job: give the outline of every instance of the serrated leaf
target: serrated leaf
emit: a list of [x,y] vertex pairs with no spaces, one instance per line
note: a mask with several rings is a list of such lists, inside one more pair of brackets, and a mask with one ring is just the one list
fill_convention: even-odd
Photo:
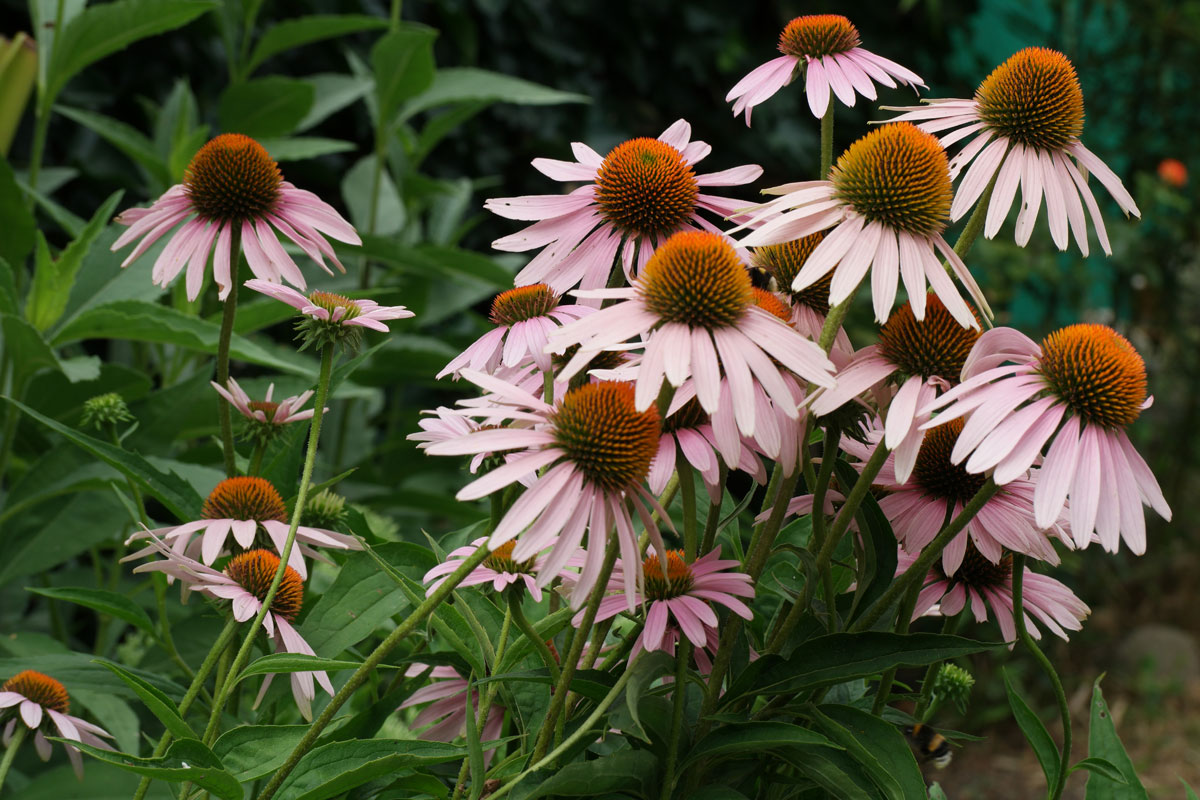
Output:
[[1117,783],[1096,772],[1091,772],[1086,785],[1085,800],[1148,800],[1148,794],[1137,775],[1136,770],[1117,733],[1107,704],[1100,688],[1102,674],[1094,683],[1090,715],[1088,747],[1088,757],[1101,759],[1116,767],[1125,780],[1124,784]]
[[238,780],[225,770],[217,757],[197,739],[183,739],[173,742],[162,758],[139,758],[123,753],[101,749],[80,742],[53,737],[47,737],[74,746],[93,757],[127,771],[147,777],[172,782],[189,781],[224,800],[243,800],[244,792]]
[[220,736],[211,749],[229,772],[241,782],[256,780],[273,772],[281,766],[308,729],[307,725],[274,726],[270,725],[243,725],[231,729]]
[[447,744],[414,740],[374,740],[335,742],[314,749],[304,756],[285,780],[275,796],[279,800],[327,800],[368,782],[404,769],[462,759],[467,754],[464,748]]
[[1059,750],[1044,724],[1019,694],[1013,685],[1006,670],[1002,670],[1007,695],[1014,717],[1034,752],[1045,775],[1048,787],[1055,787],[1058,773],[1061,767]]
[[360,31],[388,27],[388,21],[382,18],[363,15],[341,15],[313,14],[280,22],[267,29],[259,39],[244,69],[243,75],[249,75],[265,60],[274,55],[303,45]]
[[150,711],[161,721],[169,732],[177,739],[197,738],[196,734],[179,714],[175,705],[162,691],[120,666],[110,662],[101,660],[97,662],[111,671],[127,685]]
[[438,33],[435,29],[415,23],[402,23],[399,27],[381,38],[372,49],[371,62],[375,78],[377,112],[381,129],[389,127],[401,103],[427,89],[434,79],[435,70],[432,47]]
[[154,626],[146,612],[131,600],[123,595],[108,591],[83,587],[56,587],[50,588],[26,587],[27,591],[46,597],[83,606],[123,620],[148,633],[154,634]]
[[306,81],[279,76],[271,76],[230,85],[221,96],[219,107],[219,117],[222,131],[243,134],[257,139],[286,136],[292,132],[313,106],[314,88]]
[[588,103],[591,99],[584,95],[558,90],[519,78],[487,70],[468,67],[438,69],[430,86],[405,104],[401,113],[401,119],[407,119],[423,111],[443,105],[467,102],[502,102],[526,105],[549,105],[565,103]]

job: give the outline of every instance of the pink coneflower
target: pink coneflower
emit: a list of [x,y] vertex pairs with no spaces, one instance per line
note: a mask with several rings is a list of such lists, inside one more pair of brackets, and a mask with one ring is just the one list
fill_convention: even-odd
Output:
[[[458,413],[453,409],[443,406],[436,409],[422,411],[423,416],[417,422],[422,431],[407,434],[406,439],[417,442],[417,448],[424,450],[437,443],[459,438],[465,435],[482,429],[482,426]],[[473,455],[469,467],[471,474],[477,472],[479,467],[492,453],[482,452]]]
[[[0,685],[0,725],[7,719],[0,741],[5,747],[9,746],[18,724],[22,724],[29,730],[35,732],[34,739],[35,749],[42,761],[47,761],[51,753],[51,744],[46,738],[45,733],[106,750],[114,749],[98,737],[113,738],[107,731],[80,718],[68,714],[70,703],[69,695],[62,683],[44,674],[31,670],[23,670]],[[82,759],[78,749],[68,744],[63,744],[77,777],[82,780]]]
[[[815,249],[825,238],[825,231],[820,231],[801,238],[777,244],[754,248],[751,257],[751,267],[764,271],[774,282],[773,290],[784,293],[790,301],[790,323],[803,335],[817,342],[823,329],[829,310],[829,292],[832,275],[828,273],[802,289],[796,291],[792,287],[795,279]],[[839,327],[832,350],[850,354],[853,349],[843,328]]]
[[[938,613],[946,617],[956,616],[969,603],[976,622],[986,622],[989,605],[1006,642],[1016,642],[1012,585],[1012,553],[1004,553],[997,563],[985,558],[970,544],[961,567],[949,575],[935,565],[926,576],[913,613],[914,620],[930,611],[936,603],[940,605]],[[1041,639],[1041,633],[1034,621],[1034,616],[1061,639],[1068,639],[1067,630],[1078,631],[1091,610],[1067,586],[1052,577],[1034,572],[1026,566],[1022,581],[1022,598],[1027,629],[1034,638]],[[901,550],[898,554],[897,576],[907,571],[918,556]]]
[[247,419],[264,425],[277,426],[311,419],[314,409],[299,410],[314,393],[311,389],[298,395],[289,397],[277,402],[272,400],[274,383],[270,384],[264,399],[260,401],[251,400],[249,396],[238,384],[235,379],[229,377],[227,389],[214,382],[210,382],[215,390]]
[[941,236],[948,222],[952,191],[948,160],[937,139],[905,121],[881,126],[852,144],[839,158],[827,180],[787,184],[768,191],[782,196],[747,211],[754,215],[744,226],[760,225],[740,242],[746,246],[780,244],[830,228],[834,229],[817,245],[792,283],[792,290],[803,290],[833,269],[828,301],[833,306],[845,301],[870,271],[871,291],[877,322],[887,322],[901,278],[914,307],[917,319],[924,319],[927,282],[962,326],[978,327],[979,323],[961,297],[938,257],[944,257],[981,312],[990,317],[990,308],[965,264]]
[[831,14],[799,16],[790,21],[781,34],[778,48],[784,55],[762,64],[748,74],[729,91],[725,100],[734,103],[734,117],[745,111],[746,125],[750,125],[752,109],[772,96],[803,72],[808,105],[814,116],[820,118],[826,113],[831,91],[847,106],[854,106],[857,93],[873,101],[877,97],[874,82],[895,89],[897,80],[902,84],[925,87],[921,77],[896,63],[862,48],[859,31],[845,16]]
[[[541,602],[543,596],[541,587],[536,579],[544,570],[547,559],[544,554],[522,561],[512,558],[516,542],[511,540],[492,551],[482,564],[474,569],[459,585],[463,587],[490,584],[495,591],[499,592],[511,585],[522,582],[535,602]],[[432,594],[461,563],[487,541],[487,537],[481,537],[464,546],[451,551],[442,562],[429,570],[423,577],[423,582],[428,583],[427,595]],[[578,574],[564,568],[581,566],[583,553],[579,551],[576,555],[568,557],[566,564],[550,580],[556,577],[573,578]]]
[[[439,680],[417,690],[399,706],[397,710],[433,701],[430,706],[421,711],[413,721],[411,727],[415,729],[436,723],[416,735],[420,739],[430,741],[453,742],[456,738],[466,735],[467,694],[469,690],[471,711],[478,716],[480,700],[480,692],[470,688],[469,682],[452,666],[430,666],[423,664],[413,664],[406,671],[406,676],[413,677],[429,671],[429,677]],[[479,734],[480,742],[493,741],[499,738],[502,729],[506,708],[495,703],[490,709],[485,723]],[[485,751],[485,759],[489,763],[495,748]]]
[[972,474],[992,470],[995,482],[1003,486],[1019,478],[1037,461],[1046,442],[1052,442],[1042,466],[1034,503],[1037,525],[1044,527],[1058,518],[1069,498],[1071,527],[1077,547],[1087,547],[1095,531],[1104,549],[1115,553],[1122,538],[1137,555],[1146,550],[1143,504],[1148,504],[1168,522],[1172,513],[1151,471],[1131,443],[1125,430],[1149,404],[1144,361],[1130,343],[1112,328],[1096,324],[1074,324],[1045,337],[1040,346],[1017,331],[999,327],[982,335],[964,371],[964,382],[937,399],[927,410],[943,410],[924,427],[940,425],[970,413],[950,459]]
[[[228,549],[228,539],[231,534],[238,549],[245,550],[270,545],[281,553],[289,530],[289,513],[283,498],[270,482],[260,477],[240,476],[221,481],[206,499],[201,512],[201,519],[174,526],[135,533],[129,540],[161,538],[180,553],[188,552],[209,566]],[[361,544],[353,537],[327,530],[300,525],[296,533],[297,546],[293,547],[289,560],[289,567],[296,570],[302,579],[308,576],[302,553],[312,555],[311,546],[356,550],[361,549]],[[127,556],[126,560],[142,557],[158,550],[152,543],[149,547]]]
[[721,379],[728,380],[737,428],[745,435],[754,435],[758,413],[754,388],[759,385],[776,407],[795,420],[799,415],[796,400],[782,375],[789,369],[802,379],[824,387],[833,387],[833,364],[818,347],[754,301],[756,296],[743,262],[729,241],[722,234],[694,231],[676,234],[659,248],[630,288],[595,290],[585,294],[622,301],[554,332],[549,339],[556,352],[578,343],[580,350],[559,375],[567,379],[586,363],[591,354],[641,336],[645,345],[636,380],[636,407],[642,411],[657,401],[664,379],[676,389],[691,377],[701,406],[711,415],[720,409]]
[[[718,619],[710,603],[718,603],[747,620],[753,618],[752,610],[737,597],[754,597],[751,577],[742,573],[723,571],[741,566],[738,560],[720,560],[720,546],[689,564],[684,560],[682,550],[671,550],[666,553],[665,573],[658,555],[652,554],[641,563],[639,572],[644,576],[643,588],[638,597],[638,604],[648,603],[644,627],[633,647],[631,658],[642,649],[649,650],[667,649],[668,642],[664,636],[669,622],[673,622],[698,649],[707,646],[710,631],[717,629]],[[601,600],[596,617],[597,621],[610,618],[627,609],[625,598],[617,594]],[[615,592],[621,591],[628,575],[624,562],[618,562],[608,588]],[[581,613],[572,620],[577,625],[581,617]]]
[[551,356],[545,351],[548,335],[560,326],[581,318],[595,311],[592,307],[574,304],[560,304],[560,297],[544,284],[533,284],[508,290],[498,295],[492,303],[491,320],[497,327],[487,332],[449,363],[436,377],[440,378],[452,373],[456,379],[463,368],[495,374],[498,367],[516,368],[531,359],[541,372],[551,371]]
[[[896,479],[894,453],[889,455],[874,482],[890,493],[878,501],[895,534],[909,553],[917,553],[934,538],[948,519],[957,515],[985,483],[987,476],[969,473],[963,466],[951,462],[950,454],[962,429],[961,420],[925,432],[910,479],[903,482]],[[1049,537],[1069,542],[1065,520],[1053,519],[1046,525],[1036,525],[1033,508],[1037,482],[1047,477],[1035,475],[1012,480],[989,500],[942,552],[942,563],[947,574],[954,574],[971,543],[992,563],[998,562],[1005,547],[1054,564],[1060,561]],[[865,462],[879,443],[882,432],[874,428],[868,430],[867,443],[845,438],[841,445],[846,452]]]
[[[677,392],[662,424],[662,434],[647,480],[650,490],[657,495],[662,494],[676,469],[677,451],[700,475],[713,504],[720,503],[724,488],[721,479],[718,445],[712,423],[697,401],[688,384]],[[735,430],[732,438],[736,440],[731,458],[726,461],[727,466],[747,472],[760,484],[766,482],[766,471],[762,463],[737,435]]]
[[828,414],[872,388],[890,379],[897,387],[887,407],[884,445],[895,454],[895,473],[897,482],[904,483],[910,475],[923,439],[918,426],[929,418],[919,413],[942,391],[956,385],[967,358],[980,334],[978,329],[964,328],[951,315],[936,294],[930,294],[926,300],[925,320],[916,320],[911,302],[906,302],[881,329],[879,344],[863,348],[837,374],[837,387],[821,392],[812,403],[811,412],[820,417]]
[[518,285],[544,283],[559,294],[579,285],[586,289],[604,287],[619,251],[627,278],[638,273],[656,246],[678,230],[717,229],[699,214],[702,209],[725,219],[744,207],[746,202],[701,193],[701,186],[739,186],[756,180],[763,172],[758,165],[746,165],[706,175],[697,175],[693,167],[712,150],[704,141],[690,141],[691,125],[681,118],[655,139],[635,138],[617,146],[604,158],[583,143],[572,143],[577,163],[538,158],[532,165],[550,178],[566,182],[588,182],[568,194],[489,199],[484,206],[503,218],[539,221],[526,229],[492,242],[495,249],[520,252],[545,247],[515,278]]
[[365,327],[382,332],[388,332],[386,321],[413,317],[414,313],[403,306],[382,306],[370,299],[352,299],[328,292],[316,291],[306,296],[289,287],[253,278],[245,283],[247,287],[290,305],[299,310],[302,314],[324,323],[353,327]]
[[[165,558],[140,565],[132,571],[136,573],[160,571],[184,582],[191,589],[217,598],[230,600],[233,617],[239,622],[251,620],[258,614],[279,566],[279,556],[265,549],[250,550],[230,559],[223,571],[219,572],[172,549],[155,536],[150,535],[151,547]],[[315,652],[291,624],[302,608],[304,588],[300,574],[288,566],[269,610],[262,620],[263,627],[275,643],[276,651],[315,656]],[[324,671],[303,671],[290,674],[292,693],[301,715],[311,721],[311,704],[315,694],[314,679],[330,696],[334,694],[331,682]],[[274,675],[268,675],[259,694],[261,700]]]
[[119,215],[116,221],[131,226],[112,244],[114,252],[141,238],[140,243],[122,263],[123,268],[138,258],[157,240],[185,219],[192,218],[176,231],[155,262],[152,274],[155,283],[166,287],[187,264],[187,297],[194,301],[199,294],[211,250],[213,254],[213,270],[221,301],[226,298],[232,286],[237,254],[231,252],[234,232],[240,234],[240,246],[254,275],[271,283],[284,280],[302,289],[307,285],[301,272],[279,242],[276,231],[288,238],[330,274],[322,256],[326,256],[345,272],[325,236],[350,244],[362,244],[353,227],[322,199],[283,180],[277,164],[257,141],[240,134],[221,134],[203,146],[188,165],[183,182],[170,188],[148,209],[132,208]]
[[995,187],[988,206],[983,235],[994,238],[1011,208],[1019,184],[1022,196],[1021,208],[1016,221],[1015,240],[1022,247],[1028,242],[1045,195],[1048,222],[1053,240],[1060,251],[1068,248],[1068,228],[1083,255],[1089,252],[1084,208],[1086,204],[1102,248],[1111,256],[1111,248],[1097,203],[1087,183],[1086,172],[1093,173],[1125,213],[1140,217],[1140,210],[1115,173],[1080,142],[1084,121],[1083,97],[1073,65],[1063,54],[1046,48],[1034,47],[1021,50],[997,67],[977,90],[973,100],[935,100],[928,106],[894,109],[907,111],[896,120],[918,120],[921,128],[932,133],[954,130],[940,139],[945,147],[969,137],[974,137],[949,164],[955,178],[970,164],[950,208],[950,218],[956,220],[967,214],[995,176]]
[[[664,550],[652,510],[665,522],[670,518],[643,486],[662,433],[656,408],[639,411],[634,408],[634,388],[627,383],[597,382],[573,389],[551,406],[519,388],[482,373],[464,370],[462,376],[491,392],[489,406],[464,408],[463,413],[497,422],[506,418],[528,427],[485,429],[427,447],[431,455],[460,455],[509,450],[508,462],[467,485],[455,496],[462,501],[479,499],[518,481],[530,480],[529,488],[512,504],[493,532],[488,544],[493,550],[520,535],[511,557],[520,562],[553,548],[538,576],[538,586],[546,586],[579,549],[585,530],[588,534],[587,555],[570,601],[577,607],[583,602],[600,573],[610,532],[615,528],[620,551],[626,560],[638,563],[638,538],[633,528],[632,511],[637,514],[659,553]],[[637,575],[632,570],[625,577],[628,602],[632,609]]]

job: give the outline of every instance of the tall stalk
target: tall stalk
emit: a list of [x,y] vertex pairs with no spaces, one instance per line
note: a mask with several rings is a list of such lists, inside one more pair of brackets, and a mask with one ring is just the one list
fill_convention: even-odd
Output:
[[[236,313],[240,275],[241,253],[241,230],[234,226],[231,250],[233,260],[230,291],[225,300],[217,352],[217,383],[227,390],[230,373],[229,365],[231,340]],[[218,400],[220,429],[225,472],[228,478],[237,474],[232,425],[232,411],[231,404],[223,398]]]

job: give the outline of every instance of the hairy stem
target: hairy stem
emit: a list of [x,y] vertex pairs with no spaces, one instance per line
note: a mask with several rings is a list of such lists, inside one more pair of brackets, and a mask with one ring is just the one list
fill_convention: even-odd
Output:
[[663,776],[661,800],[670,800],[676,780],[676,769],[680,740],[683,732],[687,677],[687,667],[692,651],[692,643],[685,637],[681,637],[677,648],[675,678],[673,692],[673,705],[671,730]]
[[560,676],[560,669],[557,661],[544,640],[538,634],[523,612],[522,605],[522,591],[512,587],[507,593],[508,610],[514,622],[538,653],[549,672],[552,683],[558,684]]
[[819,180],[826,180],[831,169],[833,161],[833,130],[835,103],[833,98],[831,97],[826,111],[821,120],[821,158]]

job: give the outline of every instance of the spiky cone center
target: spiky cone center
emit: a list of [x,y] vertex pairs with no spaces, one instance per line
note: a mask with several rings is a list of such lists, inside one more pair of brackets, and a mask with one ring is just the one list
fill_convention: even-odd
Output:
[[878,222],[892,229],[920,236],[940,234],[946,228],[953,195],[947,157],[936,137],[907,122],[900,122],[881,126],[856,141],[840,156],[830,175],[836,197],[869,222]]
[[631,489],[646,479],[661,433],[658,410],[653,406],[642,412],[635,410],[633,384],[620,382],[599,382],[582,386],[567,393],[551,417],[556,443],[587,480],[604,491],[617,492]]
[[1037,367],[1050,392],[1062,400],[1070,410],[1085,422],[1109,428],[1125,428],[1138,417],[1147,395],[1147,381],[1144,361],[1129,341],[1108,326],[1097,324],[1075,324],[1051,333],[1041,343],[1042,355]]
[[781,34],[778,47],[781,53],[799,58],[808,57],[818,57],[845,52],[859,46],[862,40],[857,29],[845,16],[831,14],[799,16],[790,21]]
[[769,291],[752,287],[753,301],[755,305],[784,322],[789,322],[791,318],[791,308],[777,296]]
[[1031,47],[1020,51],[1001,64],[981,83],[976,93],[981,121],[998,134],[1011,140],[1043,150],[1063,150],[1078,139],[1082,132],[1085,118],[1083,96],[1074,67],[1063,54],[1047,48]]
[[987,475],[968,473],[964,464],[952,464],[951,459],[952,451],[964,424],[963,418],[959,418],[933,428],[926,432],[913,469],[912,478],[927,496],[950,503],[967,504],[987,481]]
[[[357,317],[361,312],[361,307],[355,302],[346,296],[334,293],[322,291],[313,291],[308,298],[310,303],[329,312],[331,316],[331,321],[335,320],[340,323]],[[337,314],[338,309],[342,309],[341,316]]]
[[741,319],[747,307],[754,302],[751,281],[734,248],[721,235],[702,231],[688,231],[675,234],[658,248],[648,261],[640,277],[638,288],[648,310],[664,321],[711,329],[734,326]]
[[508,290],[497,295],[493,301],[490,316],[491,321],[497,325],[510,326],[523,321],[545,316],[557,306],[560,298],[546,284],[534,284]]
[[218,222],[237,223],[261,219],[276,207],[283,178],[277,164],[256,140],[241,134],[222,134],[209,141],[195,154],[185,171],[183,186],[187,195],[200,217]]
[[792,289],[792,284],[809,257],[825,237],[824,230],[810,235],[787,242],[754,248],[751,259],[753,266],[765,270],[774,278],[780,290],[789,294],[795,302],[809,307],[822,316],[827,316],[829,309],[829,290],[834,272],[830,271],[816,281],[798,292]]
[[[233,557],[226,565],[224,572],[244,589],[260,601],[264,600],[280,564],[280,557],[266,549],[254,549]],[[303,594],[303,580],[293,567],[287,566],[271,606],[271,611],[289,621],[293,620],[302,608]]]
[[917,321],[910,302],[906,302],[902,307],[891,315],[880,331],[880,353],[891,363],[897,365],[905,376],[940,377],[953,384],[957,384],[969,353],[981,334],[979,330],[964,327],[957,322],[936,294],[928,293],[926,300],[925,318]]
[[595,180],[595,200],[603,217],[626,235],[665,236],[678,229],[694,212],[699,189],[694,172],[677,149],[656,139],[642,137],[627,141],[614,148],[605,158]]
[[666,577],[664,578],[662,565],[657,554],[650,555],[642,562],[646,600],[666,600],[684,595],[694,586],[694,577],[690,567],[684,559],[682,550],[669,550],[666,554]]
[[263,478],[248,476],[239,476],[221,481],[212,491],[202,506],[201,517],[205,519],[227,519],[263,521],[270,520],[288,522],[287,507],[279,493],[271,483]]
[[[998,563],[993,563],[981,554],[969,538],[962,563],[956,572],[946,577],[969,588],[981,590],[1004,587],[1012,576],[1012,553],[1006,552],[1002,555]],[[938,571],[942,571],[941,560],[936,561]]]
[[680,430],[695,429],[709,421],[709,415],[705,412],[697,399],[693,398],[664,420],[662,426],[663,433],[673,433]]
[[520,562],[514,560],[512,556],[516,544],[516,540],[510,540],[492,551],[483,562],[485,566],[497,572],[513,574],[533,574],[535,559],[531,558]]
[[42,673],[31,670],[25,670],[18,673],[0,685],[0,691],[17,693],[46,709],[51,709],[62,714],[68,714],[70,706],[69,695],[62,683]]

